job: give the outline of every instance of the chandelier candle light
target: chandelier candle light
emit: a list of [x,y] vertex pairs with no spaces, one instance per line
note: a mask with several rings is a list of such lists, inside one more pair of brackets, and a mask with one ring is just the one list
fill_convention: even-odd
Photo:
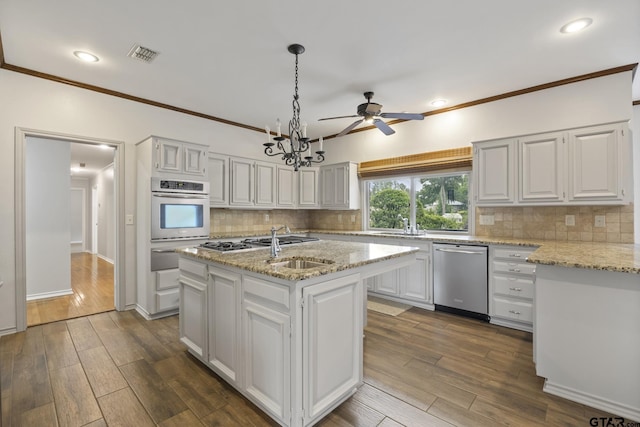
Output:
[[[293,109],[293,116],[289,123],[289,144],[284,143],[287,139],[281,135],[281,123],[278,118],[276,122],[276,135],[273,139],[276,143],[272,142],[270,127],[266,126],[267,142],[263,144],[265,147],[265,154],[268,156],[280,156],[287,166],[293,166],[294,170],[298,171],[301,166],[309,167],[314,163],[320,163],[324,161],[323,138],[319,137],[319,150],[315,152],[317,158],[312,157],[310,140],[307,136],[307,123],[300,123],[300,108],[298,90],[298,55],[304,53],[305,49],[301,44],[293,44],[288,46],[288,51],[295,55],[295,90],[292,103]],[[279,151],[275,152],[273,148],[274,144]]]

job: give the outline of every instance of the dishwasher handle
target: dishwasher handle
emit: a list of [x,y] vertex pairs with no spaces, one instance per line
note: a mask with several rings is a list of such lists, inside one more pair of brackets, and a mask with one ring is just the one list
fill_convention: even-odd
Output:
[[475,255],[482,255],[485,253],[482,251],[473,251],[469,250],[453,249],[437,248],[434,250],[438,251],[450,253],[457,253]]

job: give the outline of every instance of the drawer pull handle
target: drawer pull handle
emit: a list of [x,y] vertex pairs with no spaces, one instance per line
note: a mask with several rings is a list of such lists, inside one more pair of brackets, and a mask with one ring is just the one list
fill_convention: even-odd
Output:
[[514,254],[509,254],[509,257],[517,258],[521,258],[521,254],[517,253],[512,253]]
[[509,310],[509,314],[510,313],[517,315],[518,315],[522,314],[518,311],[513,310]]
[[512,272],[520,272],[520,269],[514,268],[510,268],[509,271]]
[[518,292],[522,291],[522,289],[517,287],[510,287],[509,289],[513,291],[518,291]]

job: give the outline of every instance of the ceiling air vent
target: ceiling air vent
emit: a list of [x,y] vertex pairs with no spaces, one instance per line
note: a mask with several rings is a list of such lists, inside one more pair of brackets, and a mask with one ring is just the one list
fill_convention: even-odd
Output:
[[152,62],[159,53],[159,52],[150,49],[139,45],[134,45],[129,52],[127,56],[149,63]]

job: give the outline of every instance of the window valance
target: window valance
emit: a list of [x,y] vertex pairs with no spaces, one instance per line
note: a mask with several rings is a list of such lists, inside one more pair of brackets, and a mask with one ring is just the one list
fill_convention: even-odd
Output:
[[470,169],[472,164],[472,146],[465,147],[429,152],[377,160],[363,162],[359,164],[358,172],[359,178],[374,178],[395,175],[426,173],[434,171]]

